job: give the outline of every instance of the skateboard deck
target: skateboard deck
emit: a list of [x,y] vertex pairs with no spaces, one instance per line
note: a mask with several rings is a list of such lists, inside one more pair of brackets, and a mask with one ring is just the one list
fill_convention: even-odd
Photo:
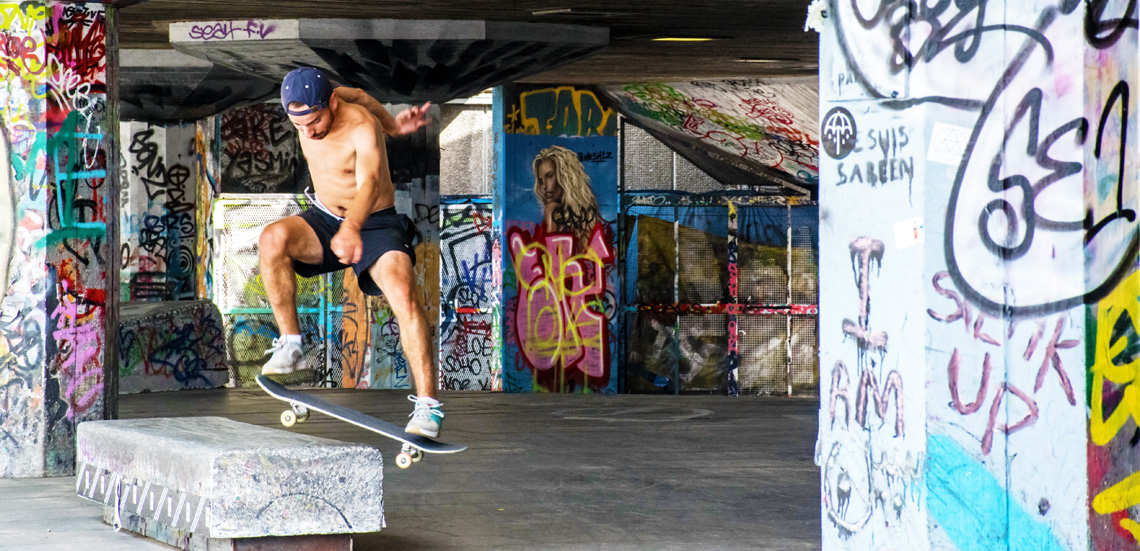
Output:
[[287,402],[292,407],[281,414],[282,425],[289,426],[307,419],[309,408],[401,442],[404,444],[401,454],[397,456],[397,465],[404,468],[419,460],[421,456],[418,452],[437,453],[455,453],[467,450],[466,446],[440,442],[427,437],[408,433],[398,426],[343,406],[329,402],[314,395],[289,389],[266,376],[260,375],[255,378],[260,387],[275,398]]

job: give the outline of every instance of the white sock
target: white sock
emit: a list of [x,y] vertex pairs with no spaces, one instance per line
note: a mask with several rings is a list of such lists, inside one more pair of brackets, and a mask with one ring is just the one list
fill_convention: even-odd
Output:
[[302,341],[302,336],[299,334],[288,334],[284,336],[284,338],[286,343],[293,343],[299,346],[303,344]]

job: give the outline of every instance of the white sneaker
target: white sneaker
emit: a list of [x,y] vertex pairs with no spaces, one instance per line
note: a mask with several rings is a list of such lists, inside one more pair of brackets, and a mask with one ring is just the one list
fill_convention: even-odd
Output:
[[272,347],[265,352],[266,356],[272,353],[272,357],[263,365],[262,375],[278,375],[289,374],[306,368],[304,353],[300,345],[295,343],[286,342],[285,337],[274,339]]
[[406,427],[405,432],[412,434],[416,434],[432,438],[437,438],[442,425],[444,414],[439,408],[442,404],[437,403],[435,406],[430,406],[424,402],[420,401],[415,395],[409,395],[408,399],[416,403],[414,411],[410,415],[411,419]]

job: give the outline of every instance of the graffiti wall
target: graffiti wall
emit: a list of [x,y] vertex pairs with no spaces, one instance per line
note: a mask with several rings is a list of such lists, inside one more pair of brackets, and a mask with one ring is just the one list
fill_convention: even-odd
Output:
[[108,319],[106,281],[118,278],[108,241],[107,212],[116,202],[106,181],[115,165],[107,160],[115,122],[107,118],[106,18],[102,6],[20,3],[0,4],[4,64],[0,64],[5,160],[0,208],[0,248],[4,291],[0,321],[0,476],[69,475],[75,467],[74,432],[79,421],[103,418],[105,323]]
[[221,193],[302,193],[307,185],[307,169],[297,139],[297,134],[279,102],[273,101],[226,112],[219,116],[218,149],[219,154]]
[[440,255],[440,334],[439,367],[442,388],[450,390],[502,390],[498,309],[499,292],[496,283],[502,278],[492,256],[495,231],[489,197],[451,197],[441,200]]
[[507,391],[616,392],[614,319],[616,315],[615,226],[617,207],[617,160],[616,113],[602,107],[595,93],[570,87],[507,87],[496,90],[496,202],[494,209],[499,226],[502,267],[503,390]]
[[1124,549],[1137,547],[1136,433],[1132,395],[1137,288],[1136,165],[1125,153],[1135,146],[1135,107],[1129,90],[1135,82],[1136,18],[1133,2],[1032,1],[995,3],[925,3],[910,9],[896,2],[857,2],[829,1],[821,38],[820,273],[832,283],[821,285],[820,360],[824,378],[816,461],[821,465],[824,549],[870,549],[887,540],[900,549]]
[[120,128],[122,161],[124,169],[120,175],[120,228],[121,236],[120,295],[123,301],[189,300],[196,298],[198,289],[199,245],[197,159],[197,127],[191,124],[158,126],[137,122],[122,122]]
[[780,183],[788,184],[799,193],[812,190],[818,182],[818,154],[819,140],[817,120],[818,91],[814,79],[753,80],[701,81],[669,83],[644,83],[604,87],[605,94],[616,103],[622,114],[701,168],[724,182],[758,185]]
[[[1087,2],[1084,23],[1084,79],[1085,85],[1084,114],[1078,133],[1084,131],[1085,249],[1086,325],[1086,402],[1089,408],[1088,487],[1090,544],[1096,550],[1136,548],[1140,539],[1140,500],[1135,493],[1140,486],[1140,459],[1136,454],[1139,402],[1134,393],[1140,377],[1140,364],[1131,349],[1138,338],[1140,277],[1134,270],[1140,237],[1136,227],[1138,166],[1136,157],[1138,132],[1136,95],[1138,38],[1135,4],[1103,1]],[[1081,398],[1079,380],[1073,384],[1078,406]]]

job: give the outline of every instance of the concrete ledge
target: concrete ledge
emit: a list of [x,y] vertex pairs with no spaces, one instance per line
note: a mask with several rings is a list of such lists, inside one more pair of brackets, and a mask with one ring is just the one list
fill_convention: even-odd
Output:
[[120,393],[131,393],[198,388],[215,388],[225,385],[230,379],[226,364],[226,348],[221,315],[217,307],[208,300],[174,302],[124,302],[120,311]]
[[118,510],[121,524],[128,525],[136,516],[197,537],[213,539],[375,532],[384,527],[382,492],[383,464],[380,452],[374,448],[265,428],[216,417],[187,417],[179,418],[96,421],[79,424],[77,440],[78,458],[76,489],[78,495]]

